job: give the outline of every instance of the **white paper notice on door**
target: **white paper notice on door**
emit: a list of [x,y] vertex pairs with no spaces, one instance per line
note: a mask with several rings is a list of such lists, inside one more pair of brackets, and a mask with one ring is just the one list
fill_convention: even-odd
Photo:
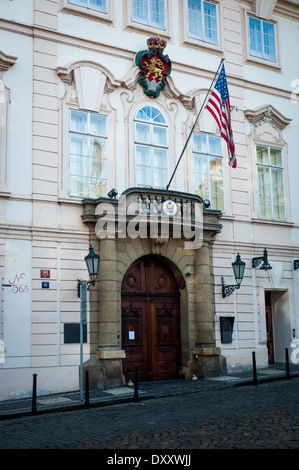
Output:
[[135,331],[129,331],[129,340],[134,340],[135,338]]

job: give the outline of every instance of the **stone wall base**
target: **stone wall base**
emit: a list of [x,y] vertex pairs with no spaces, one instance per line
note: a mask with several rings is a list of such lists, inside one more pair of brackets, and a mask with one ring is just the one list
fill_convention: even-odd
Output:
[[[90,390],[95,389],[99,389],[104,390],[121,387],[125,385],[125,379],[122,370],[122,358],[126,356],[123,350],[115,351],[109,350],[107,351],[97,351],[96,356],[92,357],[83,364],[84,374],[84,382],[85,380],[85,370],[89,370],[89,386]],[[182,368],[179,375],[186,380],[191,380],[195,374],[199,378],[206,378],[224,375],[227,373],[226,361],[225,357],[221,355],[220,348],[199,348],[194,350],[192,357],[186,368]]]
[[[85,370],[89,370],[89,386],[90,390],[97,389],[105,390],[122,387],[125,383],[124,377],[122,373],[122,358],[116,358],[104,359],[97,357],[92,357],[87,361],[83,364],[84,376],[84,383],[85,381]],[[85,382],[84,384],[84,390],[85,388]]]
[[218,376],[226,374],[226,361],[225,357],[221,355],[220,348],[215,348],[198,348],[193,351],[192,358],[189,362],[188,365],[185,376],[186,379],[191,379],[195,375],[199,378],[206,378]]

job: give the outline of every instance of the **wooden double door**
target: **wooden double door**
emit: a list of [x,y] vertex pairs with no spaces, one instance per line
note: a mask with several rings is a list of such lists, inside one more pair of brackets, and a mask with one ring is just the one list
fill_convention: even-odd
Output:
[[142,381],[157,380],[169,380],[177,377],[180,368],[181,352],[180,329],[180,296],[175,277],[167,266],[155,257],[143,257],[135,262],[128,270],[123,280],[122,287],[122,347],[126,353],[126,357],[123,361],[123,372],[127,381],[134,378],[134,372],[135,364],[138,365],[138,380]]

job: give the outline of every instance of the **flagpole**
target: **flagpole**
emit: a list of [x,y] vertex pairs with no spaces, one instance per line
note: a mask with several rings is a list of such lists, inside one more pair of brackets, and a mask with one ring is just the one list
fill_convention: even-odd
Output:
[[203,103],[198,114],[191,130],[188,137],[180,156],[174,170],[170,180],[166,187],[167,191],[168,190],[173,178],[181,159],[187,146],[192,134],[200,115],[205,105],[208,96],[212,88],[215,81],[217,75],[222,64],[225,59],[223,56],[215,74],[209,89],[207,93]]

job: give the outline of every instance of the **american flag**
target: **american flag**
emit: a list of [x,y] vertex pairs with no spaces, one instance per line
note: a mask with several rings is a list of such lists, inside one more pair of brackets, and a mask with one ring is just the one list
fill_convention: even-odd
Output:
[[222,136],[226,142],[228,151],[229,163],[231,167],[236,168],[237,164],[235,152],[235,147],[234,143],[231,123],[230,108],[230,101],[228,89],[224,64],[223,64],[216,83],[207,103],[206,108],[212,115],[216,121]]

